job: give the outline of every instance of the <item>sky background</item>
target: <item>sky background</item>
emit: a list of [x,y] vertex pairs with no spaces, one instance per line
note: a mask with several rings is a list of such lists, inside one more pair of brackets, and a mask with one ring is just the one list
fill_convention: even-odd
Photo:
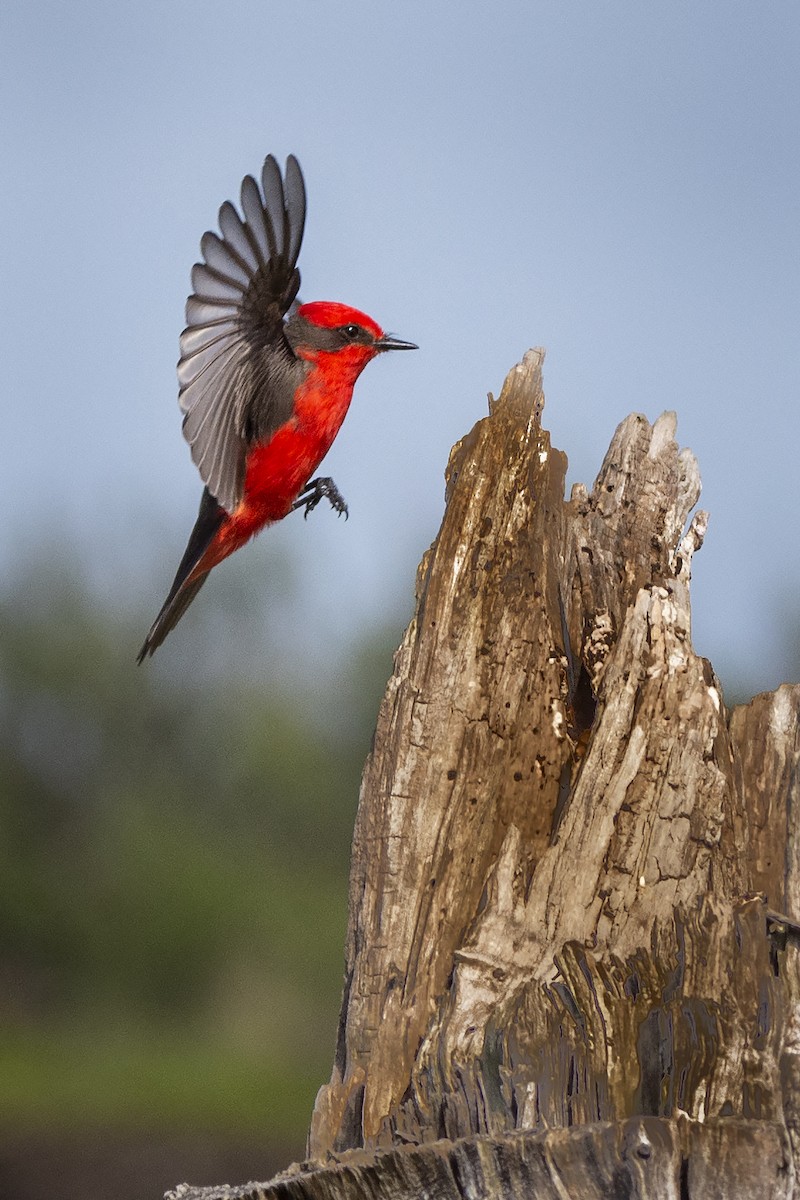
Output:
[[[449,447],[486,413],[486,397],[531,345],[545,346],[546,427],[570,459],[570,480],[593,481],[616,425],[631,411],[678,410],[678,439],[699,457],[711,530],[694,567],[695,647],[755,691],[782,682],[788,639],[798,618],[798,331],[800,311],[800,6],[792,3],[688,3],[384,2],[145,0],[132,4],[5,0],[0,9],[0,340],[0,391],[6,423],[0,454],[5,501],[0,570],[7,580],[29,562],[68,555],[111,607],[158,611],[196,515],[200,484],[180,432],[175,365],[191,266],[223,200],[236,197],[243,174],[258,171],[266,153],[298,155],[305,173],[310,207],[301,260],[303,298],[351,302],[421,350],[379,360],[360,379],[350,414],[326,464],[351,507],[347,524],[321,508],[308,523],[293,517],[218,571],[247,580],[262,601],[276,568],[292,579],[294,605],[284,633],[291,645],[335,658],[373,621],[410,611],[415,564],[439,528]],[[251,667],[270,676],[256,618],[244,608],[236,632]],[[153,668],[169,671],[182,661],[181,632],[169,638]]]

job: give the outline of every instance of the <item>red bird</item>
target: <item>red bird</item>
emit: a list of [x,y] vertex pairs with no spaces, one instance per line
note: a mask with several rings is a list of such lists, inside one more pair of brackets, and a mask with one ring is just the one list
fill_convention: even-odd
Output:
[[303,507],[307,516],[324,496],[340,515],[348,509],[331,478],[310,478],[333,443],[350,405],[355,381],[369,361],[383,351],[418,348],[385,334],[375,321],[360,311],[334,301],[293,305],[301,282],[297,262],[304,228],[306,205],[304,181],[297,159],[288,157],[284,179],[274,156],[265,158],[260,185],[249,175],[241,183],[241,216],[230,201],[219,212],[220,236],[208,231],[200,241],[204,262],[195,264],[192,273],[193,294],[188,298],[178,371],[184,434],[205,486],[196,523],[169,593],[140,651],[138,661],[152,655],[194,599],[212,569],[264,527]]

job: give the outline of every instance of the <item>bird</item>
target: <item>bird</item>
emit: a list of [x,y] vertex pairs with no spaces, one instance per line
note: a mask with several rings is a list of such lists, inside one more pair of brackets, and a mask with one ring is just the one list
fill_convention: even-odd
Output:
[[240,188],[241,213],[230,200],[219,209],[219,234],[209,231],[200,239],[201,261],[193,266],[177,369],[183,433],[204,486],[196,521],[173,583],[139,653],[138,663],[155,652],[198,594],[212,569],[263,529],[302,508],[305,518],[325,498],[339,515],[348,515],[347,505],[331,477],[311,478],[332,444],[347,413],[358,376],[371,360],[386,351],[418,349],[416,345],[388,334],[365,312],[335,301],[299,302],[300,274],[297,264],[305,225],[307,191],[297,157],[289,155],[283,174],[274,155],[267,155],[258,180],[247,174]]

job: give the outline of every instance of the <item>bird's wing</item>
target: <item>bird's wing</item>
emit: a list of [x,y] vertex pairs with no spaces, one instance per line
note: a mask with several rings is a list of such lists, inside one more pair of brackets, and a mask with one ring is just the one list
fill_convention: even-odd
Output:
[[178,372],[184,435],[205,485],[224,509],[231,513],[241,500],[252,408],[258,391],[259,436],[283,420],[277,395],[273,403],[269,393],[269,379],[282,373],[270,369],[271,361],[292,357],[283,332],[283,318],[299,291],[300,275],[296,265],[303,233],[306,205],[304,182],[298,162],[293,156],[288,157],[284,179],[273,155],[264,160],[260,187],[252,175],[244,178],[241,190],[242,216],[229,201],[222,205],[219,215],[220,236],[208,231],[201,240],[202,263],[195,264],[192,273],[193,293],[186,303],[186,328],[181,336]]

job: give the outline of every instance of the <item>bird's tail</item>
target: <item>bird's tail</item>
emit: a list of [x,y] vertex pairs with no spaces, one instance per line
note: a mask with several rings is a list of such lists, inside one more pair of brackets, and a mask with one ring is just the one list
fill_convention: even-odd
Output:
[[[169,593],[156,619],[150,629],[137,658],[138,664],[155,651],[178,622],[201,588],[214,562],[200,563],[224,522],[227,514],[206,488],[202,496],[198,517]],[[192,578],[194,570],[206,565],[207,569]]]
[[188,584],[181,586],[175,594],[168,597],[148,633],[144,643],[137,657],[137,663],[141,664],[145,657],[151,656],[178,622],[194,599],[208,576],[208,571]]

